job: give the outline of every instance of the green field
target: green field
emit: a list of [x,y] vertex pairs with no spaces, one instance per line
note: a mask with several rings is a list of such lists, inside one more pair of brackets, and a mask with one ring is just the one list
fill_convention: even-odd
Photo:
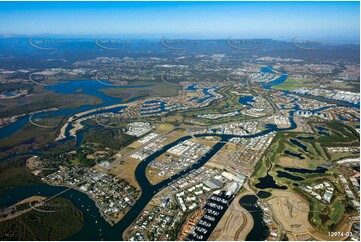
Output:
[[97,97],[83,94],[80,93],[63,95],[52,91],[45,90],[40,87],[36,86],[33,95],[24,97],[15,98],[13,99],[1,100],[0,108],[3,110],[0,113],[0,118],[13,116],[15,115],[26,114],[32,112],[51,108],[66,109],[76,109],[84,105],[97,105],[102,103],[101,99]]
[[[314,127],[318,127],[322,126],[328,130],[324,131],[329,135],[319,134],[316,128],[314,128],[316,135],[291,132],[278,132],[270,147],[267,151],[265,155],[266,158],[276,165],[280,162],[280,158],[285,157],[296,161],[299,160],[300,167],[305,168],[313,169],[322,164],[328,164],[338,159],[335,158],[357,157],[358,154],[346,153],[342,154],[338,154],[335,156],[331,156],[326,152],[325,147],[339,146],[343,147],[354,146],[359,146],[359,134],[350,126],[337,122],[326,122],[322,123],[316,123],[310,124]],[[304,159],[300,159],[284,152],[287,150],[293,153],[301,155]],[[299,136],[306,137],[313,137],[313,140],[308,139],[298,139]],[[290,142],[292,141],[296,141],[301,145],[296,145]],[[304,163],[308,164],[305,166],[300,166]],[[306,150],[306,151],[301,147],[303,146]]]
[[[256,164],[254,173],[251,178],[251,186],[258,183],[258,178],[265,176],[267,168],[270,162],[272,166],[268,172],[273,178],[278,185],[283,185],[304,197],[311,203],[310,208],[309,219],[319,231],[334,231],[339,226],[344,223],[348,213],[353,211],[346,199],[346,195],[337,175],[340,173],[340,169],[333,161],[347,157],[356,157],[360,154],[345,153],[330,156],[326,151],[325,147],[339,146],[343,147],[352,146],[359,146],[359,134],[351,127],[340,122],[324,122],[322,123],[313,123],[310,125],[314,128],[315,134],[310,134],[290,132],[278,132],[262,159]],[[330,205],[322,202],[321,202],[299,188],[302,185],[311,185],[319,183],[326,180],[332,183],[335,189]],[[286,171],[291,175],[305,179],[300,181],[288,177],[277,177],[277,171],[285,171],[283,167],[295,167],[309,169],[315,169],[323,164],[327,165],[331,165],[325,173],[307,173],[295,172]],[[290,151],[303,157],[302,159],[285,154],[286,150]],[[327,134],[319,133],[317,128],[322,126]],[[302,137],[312,137],[315,139],[299,139],[300,135]],[[290,140],[296,140],[300,145],[293,144]],[[271,193],[273,189],[268,189]]]
[[289,77],[286,81],[278,85],[271,87],[274,89],[279,90],[283,90],[292,91],[299,88],[314,88],[319,86],[318,84],[312,81],[309,81],[301,79],[289,79]]
[[[328,232],[329,231],[335,231],[335,229],[340,223],[347,214],[346,211],[346,207],[345,194],[336,190],[332,200],[330,204],[326,204],[317,200],[313,197],[301,190],[295,187],[295,191],[300,194],[307,199],[310,203],[310,208],[309,219],[316,227],[320,231]],[[322,181],[320,179],[311,179],[311,180],[300,183],[302,184],[314,184]],[[338,179],[330,176],[326,180],[331,181],[335,181]],[[338,183],[333,182],[334,185]]]
[[[244,105],[239,102],[241,96],[235,94],[231,92],[236,90],[232,87],[223,87],[216,91],[224,97],[212,102],[209,106],[205,107],[197,108],[192,109],[192,112],[186,111],[179,111],[175,113],[175,115],[180,114],[184,120],[192,120],[203,123],[209,125],[213,125],[228,122],[234,122],[245,121],[249,120],[258,119],[258,118],[253,117],[242,114],[235,116],[224,117],[216,119],[209,119],[201,117],[197,117],[198,115],[211,114],[225,114],[245,109]],[[251,93],[247,95],[252,95]]]
[[144,97],[168,97],[177,95],[179,90],[181,90],[181,86],[171,85],[158,81],[147,82],[145,81],[135,81],[128,85],[151,85],[146,87],[132,88],[131,87],[127,88],[112,88],[99,90],[109,96],[120,98],[122,99],[122,102],[126,102],[132,99]]

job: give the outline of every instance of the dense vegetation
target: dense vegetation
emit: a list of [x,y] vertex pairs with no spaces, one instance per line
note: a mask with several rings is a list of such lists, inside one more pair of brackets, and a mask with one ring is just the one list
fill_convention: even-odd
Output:
[[81,229],[83,225],[83,213],[73,205],[69,200],[62,198],[55,198],[50,202],[53,206],[59,208],[54,212],[49,213],[32,210],[13,219],[0,222],[0,240],[61,240],[75,233]]
[[[102,148],[108,148],[112,150],[118,150],[122,147],[131,142],[134,141],[135,137],[134,137],[124,134],[120,128],[109,128],[99,127],[96,129],[92,129],[85,133],[83,143],[91,142],[93,143],[97,143]],[[93,122],[91,123],[94,125],[97,123]]]
[[9,161],[8,162],[0,163],[0,194],[4,192],[5,190],[21,186],[33,185],[41,182],[41,180],[31,173],[29,169],[25,166],[25,162],[27,157],[19,157]]

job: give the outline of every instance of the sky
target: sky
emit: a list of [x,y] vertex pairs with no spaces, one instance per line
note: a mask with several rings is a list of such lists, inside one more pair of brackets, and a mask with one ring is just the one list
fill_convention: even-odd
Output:
[[330,39],[352,39],[359,40],[360,32],[360,9],[359,2],[0,2],[0,34],[20,34],[33,35],[49,33],[54,34],[79,35],[110,35],[137,36],[147,38],[163,36],[182,36],[190,38],[226,38],[232,36],[232,38],[268,38],[281,39],[296,36],[307,38]]

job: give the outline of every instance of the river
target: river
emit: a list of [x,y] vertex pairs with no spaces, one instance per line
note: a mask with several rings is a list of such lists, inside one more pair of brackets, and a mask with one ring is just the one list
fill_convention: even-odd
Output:
[[[96,105],[84,105],[78,108],[74,109],[64,109],[53,111],[47,111],[38,113],[33,115],[32,119],[41,118],[45,118],[46,115],[48,115],[55,119],[57,117],[71,116],[78,113],[90,110],[97,108],[104,107],[112,105],[121,103],[122,99],[120,98],[112,97],[105,94],[100,90],[112,88],[144,88],[150,85],[130,86],[111,86],[103,84],[94,80],[75,80],[71,81],[63,81],[53,86],[46,86],[45,88],[46,90],[61,94],[81,94],[93,96],[99,98],[103,103]],[[25,125],[29,123],[29,119],[30,115],[25,115],[25,116],[10,124],[4,127],[0,128],[0,140],[11,135],[20,130]],[[82,92],[78,93],[77,90],[82,90]]]
[[[75,190],[70,190],[60,195],[60,196],[68,199],[74,203],[84,214],[84,227],[77,233],[67,238],[70,240],[122,240],[121,234],[129,227],[155,194],[165,188],[170,183],[186,175],[193,170],[198,169],[204,165],[207,161],[223,147],[227,141],[234,137],[247,138],[252,138],[270,133],[274,131],[284,131],[296,128],[296,124],[293,119],[294,111],[290,111],[290,120],[291,126],[288,128],[279,128],[275,125],[266,125],[264,130],[256,134],[243,136],[208,134],[203,134],[195,135],[196,137],[209,136],[218,136],[222,139],[212,147],[211,150],[202,157],[196,163],[175,175],[156,185],[151,185],[146,176],[146,168],[149,163],[175,145],[193,137],[189,136],[183,137],[172,143],[167,145],[142,161],[137,167],[135,173],[136,178],[142,190],[141,196],[120,222],[111,227],[101,216],[99,211],[94,202],[87,195]],[[37,195],[50,196],[59,193],[65,187],[58,187],[42,184],[34,186],[18,187],[7,191],[0,197],[0,206],[9,206],[16,202],[33,195]],[[256,223],[246,240],[263,240],[267,238],[267,226],[255,226],[260,222],[261,212],[255,213],[251,213]],[[27,117],[25,117],[12,124],[0,129],[0,133],[5,137],[18,130],[26,124]],[[55,111],[59,115],[70,115],[89,109],[95,108],[96,106],[85,106],[78,110],[63,110]],[[121,101],[120,99],[108,98],[102,96],[104,103],[98,106],[101,107],[110,105]],[[263,88],[267,89],[274,85],[279,84],[287,79],[287,74],[282,72],[282,76],[278,79]],[[84,129],[78,133],[77,146],[81,144]],[[240,202],[243,203],[245,198],[249,202],[256,202],[254,197],[245,196]],[[67,93],[66,88],[60,85],[58,91]],[[72,91],[79,87],[79,83],[73,86]],[[94,87],[90,89],[86,92],[94,92]],[[37,153],[29,153],[28,155],[34,154],[41,155]],[[100,84],[95,84],[91,82],[91,86]],[[0,134],[0,139],[3,138]],[[7,158],[1,159],[6,160]]]
[[[155,194],[165,188],[170,183],[186,175],[193,170],[200,168],[232,138],[239,136],[229,135],[220,135],[210,134],[213,136],[217,136],[221,137],[221,141],[214,145],[211,150],[194,164],[186,169],[158,184],[152,186],[146,177],[146,168],[149,163],[170,148],[179,143],[192,138],[191,136],[183,137],[172,143],[165,146],[161,149],[145,159],[137,166],[135,173],[136,178],[142,190],[141,196],[120,222],[111,227],[101,216],[94,202],[87,195],[75,190],[69,190],[59,196],[70,200],[84,213],[84,227],[76,234],[67,238],[70,240],[120,240],[123,232],[129,227],[139,214],[145,207]],[[19,187],[6,191],[0,199],[0,205],[5,206],[11,205],[18,201],[36,194],[50,196],[58,193],[65,187],[56,187],[42,184],[41,185],[26,187]],[[267,125],[265,130],[253,135],[240,136],[244,138],[251,138],[267,134],[273,131],[293,129],[296,125],[291,117],[291,127],[286,129],[279,129],[274,125]],[[63,83],[58,87],[57,91],[65,93],[64,94],[73,92],[79,88],[80,83],[76,83],[71,86],[72,91],[67,91]],[[108,99],[100,94],[105,103],[100,106],[104,106],[112,104],[118,100],[112,98]],[[77,146],[81,145],[82,136],[85,131],[83,130],[77,134]],[[54,111],[64,114],[74,114],[70,111],[58,110],[60,111]],[[208,134],[200,134],[195,136],[200,137],[210,135]],[[90,92],[94,92],[94,87],[86,90]],[[21,129],[21,126],[18,126],[15,121],[14,126]],[[91,86],[100,84],[95,84],[91,82]],[[90,107],[84,107],[83,110]],[[71,137],[67,137],[67,140]]]

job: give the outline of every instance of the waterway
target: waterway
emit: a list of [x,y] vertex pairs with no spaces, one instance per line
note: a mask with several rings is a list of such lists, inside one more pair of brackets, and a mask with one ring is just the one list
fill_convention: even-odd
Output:
[[306,180],[303,177],[295,176],[287,172],[279,171],[277,171],[277,177],[290,179],[296,181],[301,181]]
[[[274,125],[266,125],[264,130],[256,134],[242,136],[210,134],[218,136],[222,139],[216,144],[197,162],[184,170],[160,183],[153,185],[147,180],[145,169],[149,163],[175,145],[185,140],[192,138],[191,136],[183,137],[161,149],[145,159],[137,166],[135,173],[136,178],[142,190],[141,196],[120,222],[111,227],[101,216],[93,201],[86,195],[80,192],[74,190],[70,190],[60,195],[70,200],[84,213],[84,226],[78,233],[66,239],[73,240],[122,240],[122,234],[133,222],[155,194],[163,189],[171,183],[185,176],[192,171],[200,168],[229,141],[232,137],[248,138],[252,138],[267,134],[274,131],[280,131],[291,130],[297,127],[293,119],[293,115],[294,111],[290,111],[290,117],[291,127],[281,129]],[[84,81],[78,81],[82,83],[64,82],[47,89],[66,94],[73,93],[82,88],[82,93],[101,97],[104,103],[96,106],[84,106],[77,110],[63,110],[59,111],[58,115],[70,115],[93,108],[106,106],[121,102],[122,100],[107,96],[97,90],[97,85],[101,85],[102,89],[110,87],[94,81],[89,81],[89,89]],[[38,194],[38,195],[51,196],[61,191],[65,187],[57,187],[46,185],[38,185],[27,187],[18,187],[7,191],[0,197],[0,205],[4,206],[8,206],[27,197]],[[254,227],[248,235],[246,240],[264,240],[268,237],[269,233],[268,227],[263,223],[263,214],[261,208],[256,208],[248,204],[256,204],[258,197],[251,195],[243,197],[239,202],[242,206],[253,211],[252,215],[255,222]],[[0,130],[0,138],[8,136],[15,132],[25,125],[27,118],[25,117],[16,122],[1,129]],[[266,85],[264,89],[269,89],[273,85],[279,84],[286,80],[287,74],[283,72],[281,77],[273,82]],[[264,182],[270,184],[275,181],[268,173],[264,181],[259,183]],[[81,145],[82,137],[84,131],[80,131],[77,136],[77,145]],[[203,91],[207,98],[211,98],[210,94],[207,89]],[[188,87],[188,90],[196,90],[195,85]],[[200,134],[195,137],[209,136],[209,134]],[[36,152],[32,154],[40,155]],[[205,100],[198,100],[203,102]],[[279,189],[286,189],[282,187]]]
[[257,205],[257,201],[258,199],[256,195],[246,195],[240,199],[239,204],[248,211],[249,211],[253,218],[254,222],[254,223],[253,227],[249,233],[246,238],[246,241],[261,241],[266,240],[270,233],[268,226],[264,223],[263,218],[263,212],[261,208]]
[[239,102],[244,105],[250,106],[250,102],[251,103],[255,102],[253,98],[253,96],[242,96],[244,97],[240,97]]
[[[225,191],[220,194],[215,196],[215,193],[212,197],[226,200],[228,202],[224,203],[220,202],[213,199],[209,199],[204,207],[205,211],[205,213],[201,219],[206,224],[202,224],[198,223],[195,228],[194,233],[189,234],[186,239],[186,240],[193,241],[206,241],[212,233],[214,229],[217,225],[221,219],[228,208],[228,204],[231,204],[234,198],[234,195],[228,196]],[[214,218],[214,220],[210,220],[206,218],[209,216]],[[210,206],[210,204],[215,204],[219,206],[219,207],[214,206]]]
[[290,139],[290,142],[295,145],[301,148],[303,151],[308,152],[307,146],[304,145],[300,142],[294,139]]
[[[222,139],[216,145],[195,163],[191,166],[167,179],[162,182],[155,185],[151,184],[146,177],[145,169],[150,162],[165,152],[170,148],[183,141],[192,138],[191,136],[183,137],[172,143],[167,145],[142,161],[137,167],[135,173],[136,178],[142,190],[141,196],[120,222],[113,226],[108,225],[104,219],[100,215],[100,213],[92,213],[92,217],[90,217],[89,212],[82,210],[85,214],[85,225],[81,231],[69,238],[71,240],[79,238],[83,240],[97,240],[101,235],[107,240],[120,240],[122,234],[126,228],[128,228],[156,193],[165,188],[170,183],[187,175],[188,173],[201,167],[225,145],[225,141],[229,141],[232,137],[239,137],[232,135],[215,135],[220,137]],[[32,187],[20,187],[9,190],[1,196],[1,205],[6,206],[12,205],[15,202],[36,194],[47,196],[53,195],[61,191],[59,187],[55,187],[47,185],[39,185]],[[70,198],[70,194],[76,198],[70,199],[79,209],[83,208],[76,202],[80,195],[83,202],[87,199],[86,206],[89,208],[93,203],[93,208],[96,209],[94,202],[86,195],[76,191],[71,190],[62,194],[61,197]],[[244,138],[253,138],[262,135],[264,135],[277,129],[275,126],[271,126],[272,128],[255,134],[243,136],[238,136]],[[210,134],[199,134],[195,137],[202,137],[207,136]],[[97,230],[98,228],[105,232],[100,235],[100,231]],[[98,223],[95,225],[90,222],[94,220]]]
[[[87,195],[71,189],[60,196],[70,199],[77,207],[83,211],[84,217],[84,226],[79,232],[74,235],[69,237],[70,240],[98,240],[102,239],[109,240],[120,240],[125,229],[130,226],[154,195],[166,187],[170,183],[179,179],[186,175],[190,172],[201,167],[232,138],[238,136],[230,135],[216,135],[222,138],[218,143],[200,159],[196,163],[175,175],[156,185],[152,185],[146,177],[145,169],[150,162],[175,145],[185,140],[192,138],[191,136],[183,137],[176,141],[164,147],[141,162],[137,167],[135,173],[136,178],[142,190],[141,196],[127,214],[123,218],[120,222],[111,227],[101,216],[93,201]],[[6,191],[1,198],[1,206],[8,206],[27,197],[37,194],[46,196],[50,196],[60,192],[64,188],[45,185],[38,185],[29,187],[19,187]],[[67,94],[73,93],[82,88],[82,93],[100,96],[105,103],[97,106],[98,107],[111,105],[122,100],[109,97],[95,89],[101,84],[97,82],[95,83],[91,81],[87,82],[90,86],[87,88],[84,81],[80,82],[69,82],[61,83],[48,89]],[[274,131],[293,129],[297,126],[290,117],[291,128],[278,129],[276,125],[267,125],[265,130],[253,135],[240,136],[244,138],[251,138],[267,134]],[[64,115],[71,115],[79,112],[79,110],[59,110],[57,114]],[[13,130],[14,132],[26,124],[25,119],[22,119],[22,126],[17,121],[11,125],[17,128]],[[84,131],[77,133],[77,145],[81,145],[82,137]],[[208,99],[213,96],[208,93],[208,89],[202,90]],[[81,111],[95,108],[95,106],[83,106]],[[196,137],[206,136],[209,134],[201,134]],[[9,131],[6,136],[11,135]],[[263,236],[258,238],[262,240]],[[206,100],[198,100],[202,102]]]
[[284,154],[295,157],[302,160],[305,159],[302,154],[298,153],[295,153],[289,150],[285,150],[284,153]]
[[291,172],[296,172],[304,174],[310,174],[314,173],[321,174],[325,173],[328,169],[324,167],[317,167],[315,170],[299,168],[284,168],[284,170]]
[[[61,94],[81,94],[93,96],[101,99],[102,103],[97,105],[84,105],[78,108],[74,109],[64,109],[53,111],[46,111],[39,113],[33,115],[33,119],[49,116],[54,119],[58,118],[62,118],[66,116],[71,116],[75,114],[97,108],[104,107],[112,105],[121,103],[122,99],[109,96],[105,94],[100,90],[111,88],[142,88],[147,87],[150,85],[130,86],[111,86],[99,83],[95,80],[74,80],[72,81],[62,81],[57,84],[53,86],[49,86],[45,87],[46,90]],[[22,128],[29,123],[29,119],[30,115],[25,115],[25,116],[10,124],[4,127],[0,128],[0,140],[11,135],[18,131]]]
[[[82,211],[84,218],[84,224],[81,230],[75,234],[67,238],[67,240],[121,240],[121,237],[118,231],[117,227],[110,226],[101,216],[99,210],[96,206],[94,201],[85,194],[76,190],[72,189],[60,195],[59,197],[69,199],[76,207]],[[66,187],[56,186],[52,186],[44,184],[20,187],[5,191],[0,198],[0,207],[5,207],[16,203],[31,196],[36,195],[50,197],[59,193],[67,189]]]
[[273,177],[267,173],[268,174],[264,177],[257,179],[260,181],[254,186],[259,189],[266,189],[270,188],[271,189],[275,189],[286,190],[287,188],[287,187],[282,185],[282,186],[276,184],[276,183]]

